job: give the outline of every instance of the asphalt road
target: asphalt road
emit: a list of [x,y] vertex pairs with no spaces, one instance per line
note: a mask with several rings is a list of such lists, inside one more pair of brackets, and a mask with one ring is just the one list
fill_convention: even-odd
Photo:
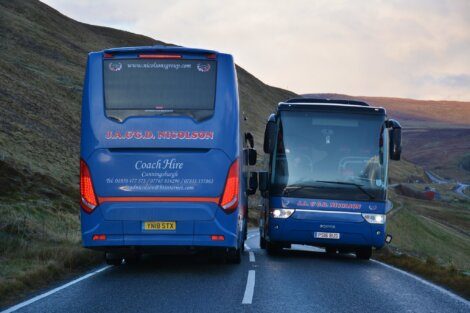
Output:
[[119,267],[109,267],[58,288],[11,309],[18,312],[170,312],[371,312],[470,312],[470,303],[443,289],[375,261],[360,261],[351,256],[329,256],[312,248],[297,247],[278,256],[267,256],[265,251],[259,249],[257,232],[251,230],[246,244],[250,250],[246,251],[241,265],[209,263],[204,257],[166,257],[148,258],[136,265],[123,265]]

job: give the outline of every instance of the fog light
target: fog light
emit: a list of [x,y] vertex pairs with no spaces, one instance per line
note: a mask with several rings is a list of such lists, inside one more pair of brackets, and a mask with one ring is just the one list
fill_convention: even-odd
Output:
[[379,236],[381,233],[382,232],[378,231],[375,233]]
[[369,223],[374,224],[384,224],[386,221],[386,215],[382,214],[378,214],[362,213],[363,218]]
[[211,240],[214,241],[224,241],[225,239],[223,235],[211,235]]
[[285,219],[291,216],[295,211],[294,209],[273,209],[271,213],[274,218],[278,218]]

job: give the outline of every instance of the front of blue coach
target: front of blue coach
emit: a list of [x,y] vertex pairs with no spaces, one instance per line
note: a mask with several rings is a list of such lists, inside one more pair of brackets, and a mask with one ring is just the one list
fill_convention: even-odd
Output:
[[354,251],[359,258],[369,259],[373,247],[380,248],[384,245],[386,237],[387,194],[389,157],[399,160],[401,149],[401,128],[398,122],[388,119],[383,108],[371,107],[362,102],[321,99],[295,99],[279,104],[276,114],[271,116],[266,129],[265,142],[265,152],[270,154],[269,171],[260,174],[260,186],[265,198],[260,227],[261,235],[261,244],[271,252],[296,244],[305,244],[325,247],[328,252],[342,251],[347,252]]
[[191,250],[198,248],[219,248],[236,262],[242,248],[246,226],[246,200],[243,152],[244,144],[240,138],[240,116],[236,73],[232,56],[214,51],[179,47],[150,46],[146,47],[116,48],[89,54],[83,94],[80,167],[82,240],[85,247],[105,251],[108,261],[118,263],[123,255],[137,254],[157,248],[179,248]]

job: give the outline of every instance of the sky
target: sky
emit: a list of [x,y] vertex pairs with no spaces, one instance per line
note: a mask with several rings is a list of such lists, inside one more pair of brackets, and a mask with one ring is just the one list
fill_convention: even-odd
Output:
[[112,27],[146,35],[165,42],[191,47],[207,48],[232,54],[236,62],[265,83],[300,93],[341,93],[359,96],[385,96],[441,100],[470,100],[470,0],[415,0],[395,1],[361,0],[347,1],[325,0],[299,0],[281,1],[273,0],[225,1],[221,0],[185,1],[136,0],[130,1],[106,0],[43,0],[49,5],[66,15],[81,22]]

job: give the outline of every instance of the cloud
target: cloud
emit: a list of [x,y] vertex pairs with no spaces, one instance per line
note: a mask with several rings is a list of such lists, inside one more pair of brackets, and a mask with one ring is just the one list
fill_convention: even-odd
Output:
[[370,95],[430,98],[470,100],[470,87],[460,77],[470,76],[470,62],[467,55],[470,50],[470,1],[421,0],[417,1],[314,1],[306,0],[280,1],[268,0],[227,2],[223,1],[153,1],[149,0],[119,1],[104,0],[100,1],[83,0],[79,1],[47,0],[45,2],[67,15],[84,22],[115,27],[151,36],[157,39],[182,45],[209,48],[232,53],[238,63],[267,83],[301,93],[318,92],[334,92],[358,95]]

